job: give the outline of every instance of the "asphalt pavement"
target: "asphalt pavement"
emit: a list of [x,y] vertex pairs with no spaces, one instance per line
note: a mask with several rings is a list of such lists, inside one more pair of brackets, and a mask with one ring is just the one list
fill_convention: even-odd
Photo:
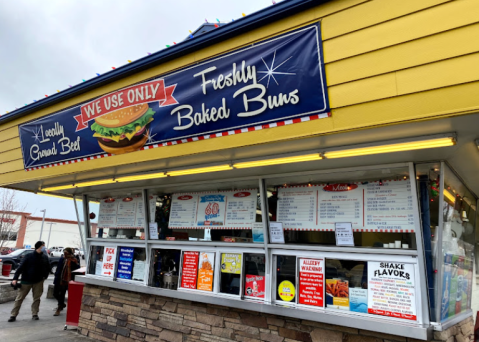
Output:
[[[78,334],[74,327],[68,326],[68,330],[64,330],[66,319],[66,309],[61,312],[60,316],[53,316],[57,305],[56,299],[47,299],[46,297],[49,285],[53,283],[53,274],[44,283],[44,291],[41,300],[39,316],[39,321],[32,320],[31,305],[33,301],[32,292],[25,298],[16,321],[11,323],[7,322],[10,316],[10,313],[13,307],[13,301],[0,304],[0,341],[17,342],[35,341],[62,342],[66,341],[71,342],[76,342],[95,341],[91,339]],[[12,272],[11,277],[14,277]]]

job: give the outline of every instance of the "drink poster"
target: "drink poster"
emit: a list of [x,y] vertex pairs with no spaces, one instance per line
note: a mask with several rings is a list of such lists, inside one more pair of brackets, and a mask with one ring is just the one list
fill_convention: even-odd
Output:
[[172,201],[169,224],[169,229],[251,229],[256,220],[256,213],[258,190],[256,189],[244,190],[201,193],[189,193],[173,194]]
[[368,262],[368,313],[411,320],[416,320],[416,305],[415,288],[414,265],[405,263],[375,262]]
[[104,276],[113,277],[114,275],[115,266],[116,262],[116,247],[105,247],[104,250],[103,261],[101,275]]
[[221,263],[221,272],[224,273],[237,274],[241,274],[242,268],[242,255],[238,253],[224,253],[222,254]]
[[199,262],[198,278],[197,289],[205,291],[212,291],[213,289],[214,263],[215,253],[211,253],[201,252]]
[[350,311],[356,312],[367,313],[368,313],[368,300],[367,289],[357,288],[349,288],[349,293]]
[[117,272],[117,276],[118,278],[127,279],[131,279],[132,277],[132,271],[134,252],[134,248],[120,247],[119,254],[119,259]]
[[196,289],[198,270],[199,252],[184,251],[183,256],[182,273],[181,280],[181,287],[189,289]]
[[324,305],[324,299],[323,295],[324,289],[324,259],[307,259],[301,258],[300,261],[299,286],[299,303],[307,305],[323,307]]
[[245,280],[245,297],[261,298],[265,299],[265,276],[251,275],[246,275]]
[[277,217],[279,222],[283,222],[284,229],[288,230],[325,231],[334,231],[336,223],[350,222],[354,231],[376,232],[414,232],[414,221],[413,198],[410,181],[402,179],[359,183],[341,183],[317,185],[282,187],[278,189]]

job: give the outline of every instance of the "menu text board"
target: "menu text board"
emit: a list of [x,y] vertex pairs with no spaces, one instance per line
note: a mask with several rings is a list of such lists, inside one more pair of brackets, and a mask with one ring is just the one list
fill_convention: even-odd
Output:
[[[98,228],[123,229],[143,229],[145,224],[145,213],[143,199],[140,195],[139,197],[121,197],[104,199],[100,201],[100,205],[98,219]],[[156,197],[151,197],[149,201],[150,206],[156,206]]]
[[302,304],[323,307],[324,305],[324,259],[308,259],[300,258],[299,287],[299,303]]
[[199,252],[193,252],[185,251],[183,254],[183,263],[182,267],[181,286],[183,288],[192,289],[196,289],[197,277],[198,268]]
[[405,319],[412,320],[416,320],[416,307],[415,288],[414,265],[405,263],[377,262],[368,262],[368,313]]
[[414,232],[414,214],[410,180],[390,180],[352,184],[344,183],[279,188],[278,193],[277,215],[278,219],[286,230],[309,230],[334,231],[336,223],[351,222],[354,231],[378,232]]
[[169,224],[169,229],[251,229],[256,217],[257,197],[258,189],[250,190],[224,191],[219,192],[199,193],[191,193],[173,194],[172,199]]

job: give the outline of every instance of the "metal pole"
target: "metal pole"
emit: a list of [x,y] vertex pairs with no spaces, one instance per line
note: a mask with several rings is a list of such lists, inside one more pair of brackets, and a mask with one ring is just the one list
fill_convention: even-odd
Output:
[[[83,251],[85,259],[86,261],[86,254],[87,254],[83,233],[83,229],[81,223],[81,221],[79,215],[77,203],[76,204],[77,199],[75,195],[74,194],[73,199],[74,205],[77,218],[77,222],[78,224],[81,242],[81,244]],[[86,222],[84,222],[84,226],[86,227]]]
[[47,244],[47,248],[49,248],[49,244],[51,233],[52,225],[56,223],[50,222],[50,226],[48,239]]
[[39,239],[41,242],[42,236],[42,235],[44,223],[46,211],[46,209],[42,210],[39,211],[42,212],[43,212],[43,217],[41,227],[40,235]]

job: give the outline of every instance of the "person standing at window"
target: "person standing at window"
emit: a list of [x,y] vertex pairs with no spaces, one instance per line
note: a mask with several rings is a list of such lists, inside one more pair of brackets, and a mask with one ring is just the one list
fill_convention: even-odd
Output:
[[20,282],[21,286],[18,293],[8,322],[14,322],[24,300],[28,294],[32,289],[33,297],[33,302],[31,307],[33,320],[39,320],[38,316],[40,304],[40,299],[43,292],[43,288],[44,280],[47,279],[50,272],[50,267],[48,258],[42,251],[42,247],[46,244],[42,241],[35,242],[35,251],[26,255],[15,273],[12,283],[13,286],[17,286],[18,280],[21,274],[22,277]]
[[61,311],[66,307],[65,301],[65,297],[69,282],[72,278],[72,272],[80,267],[77,259],[75,256],[72,248],[66,247],[63,252],[64,252],[59,261],[57,267],[54,278],[54,289],[53,294],[58,302],[58,306],[53,316],[59,316]]

